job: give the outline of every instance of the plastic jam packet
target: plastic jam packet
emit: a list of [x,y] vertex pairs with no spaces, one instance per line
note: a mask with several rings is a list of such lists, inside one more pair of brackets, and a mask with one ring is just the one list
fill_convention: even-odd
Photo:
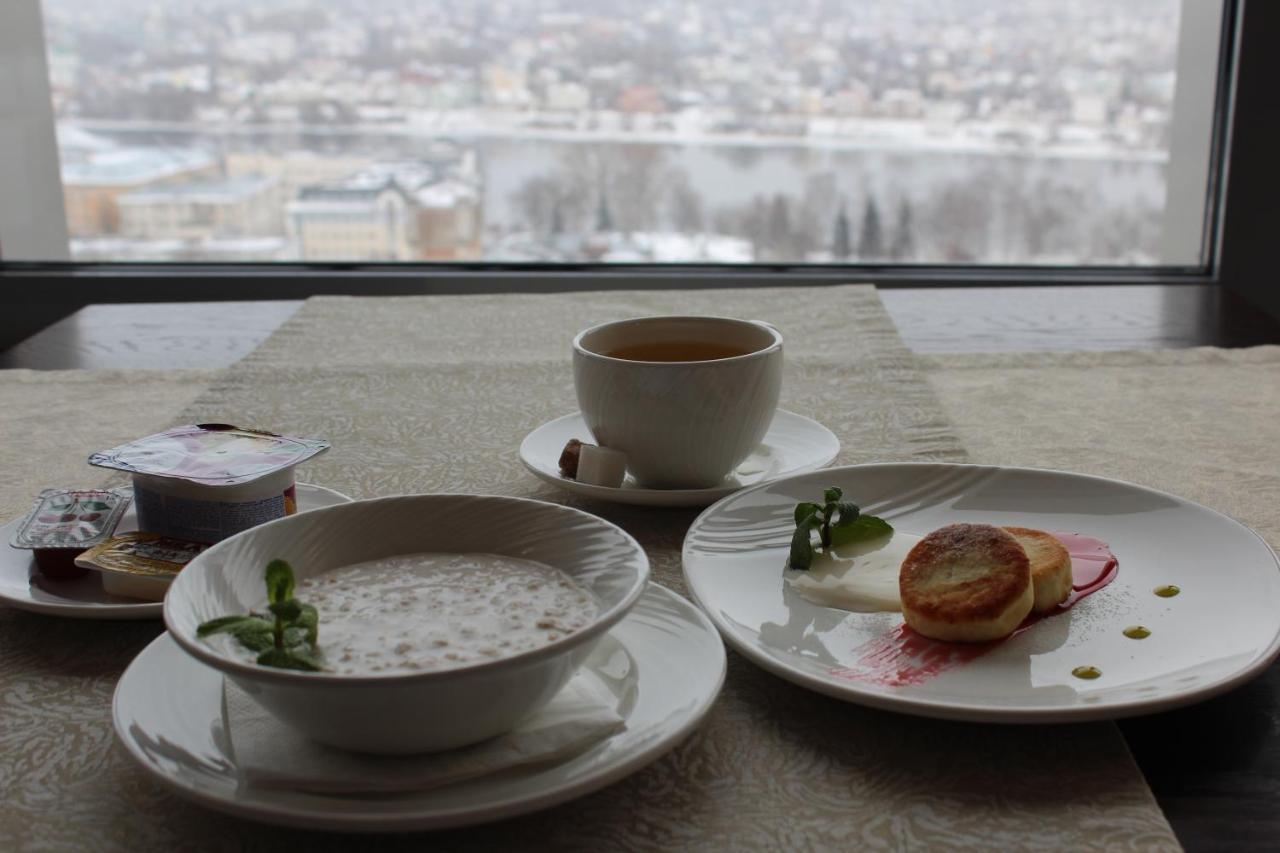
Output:
[[288,469],[329,449],[330,443],[321,439],[302,438],[220,424],[182,425],[106,450],[93,453],[87,461],[92,465],[147,475],[180,479],[211,486],[227,486],[248,483],[282,470]]
[[38,495],[31,510],[18,526],[10,542],[13,547],[32,550],[38,567],[43,574],[55,578],[72,578],[85,573],[74,565],[74,556],[110,538],[130,503],[130,492],[126,489],[101,490],[85,489],[46,489]]
[[85,552],[74,560],[78,567],[100,571],[104,590],[110,594],[149,600],[162,600],[172,580],[182,568],[210,545],[144,532],[128,532],[111,538]]

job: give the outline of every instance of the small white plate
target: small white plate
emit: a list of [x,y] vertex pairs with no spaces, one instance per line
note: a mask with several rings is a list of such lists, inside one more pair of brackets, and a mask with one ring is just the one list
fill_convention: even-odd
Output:
[[113,702],[113,723],[118,737],[141,767],[180,795],[211,808],[252,819],[312,829],[373,832],[422,830],[471,825],[539,810],[600,789],[642,768],[682,740],[702,719],[717,697],[725,675],[725,650],[713,626],[696,607],[670,591],[651,583],[627,617],[605,635],[584,664],[615,692],[626,729],[570,759],[547,766],[514,771],[422,793],[349,796],[308,794],[283,790],[260,790],[242,784],[223,716],[223,675],[187,656],[167,634],[154,641],[130,664],[118,683]]
[[[1225,515],[1177,497],[1125,482],[1048,470],[926,463],[865,465],[830,469],[774,482],[735,494],[705,511],[692,525],[684,541],[683,566],[689,589],[731,646],[765,669],[797,684],[855,703],[925,716],[989,722],[1047,723],[1121,717],[1158,711],[1203,700],[1238,686],[1263,671],[1280,651],[1280,561],[1260,536]],[[1063,614],[1045,619],[976,657],[971,646],[914,639],[906,654],[894,634],[903,623],[900,613],[855,613],[814,605],[784,586],[783,572],[797,502],[819,500],[825,486],[840,486],[846,499],[904,531],[922,535],[950,522],[987,523],[1080,533],[1106,541],[1120,562],[1116,579]],[[1091,682],[1072,676],[1077,666],[1096,666],[1103,674]],[[1139,623],[1152,631],[1146,640],[1129,639],[1121,631]],[[1175,584],[1182,592],[1173,598],[1156,597],[1154,587]]]
[[588,442],[594,440],[580,412],[567,415],[544,424],[533,431],[522,442],[519,453],[524,466],[538,478],[571,492],[593,498],[628,504],[673,507],[705,506],[744,488],[783,476],[818,469],[830,463],[840,451],[840,441],[830,430],[812,419],[779,409],[759,447],[721,485],[703,489],[651,489],[638,487],[629,474],[619,488],[580,483],[559,474],[559,459],[567,442],[574,438]]
[[[92,571],[79,578],[67,580],[51,580],[38,573],[30,550],[11,548],[8,543],[21,520],[20,517],[0,527],[0,603],[19,609],[70,618],[101,619],[158,619],[162,617],[162,602],[145,602],[107,594],[103,589],[99,573]],[[296,485],[299,512],[351,501],[350,497],[328,488],[302,483]],[[116,530],[121,533],[137,530],[135,507],[131,503]]]

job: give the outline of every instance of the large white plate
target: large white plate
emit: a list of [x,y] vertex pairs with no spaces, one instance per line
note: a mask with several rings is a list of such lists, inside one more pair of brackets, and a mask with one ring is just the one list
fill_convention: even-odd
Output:
[[[706,510],[693,524],[684,542],[683,563],[688,587],[731,645],[760,666],[795,683],[851,702],[919,715],[977,721],[1042,723],[1119,717],[1157,711],[1205,699],[1239,685],[1261,672],[1280,652],[1280,562],[1258,535],[1225,515],[1169,494],[1114,480],[1046,470],[939,464],[879,464],[830,469],[777,481],[732,495]],[[1116,579],[1066,613],[1046,619],[968,662],[917,668],[926,651],[948,657],[962,644],[936,644],[904,657],[889,637],[903,622],[898,613],[855,613],[813,605],[784,587],[783,572],[796,502],[819,500],[825,486],[837,486],[866,512],[887,518],[900,531],[923,534],[950,522],[981,522],[1087,534],[1108,542],[1120,563]],[[1090,682],[1072,676],[1073,667],[1099,667],[1103,676]],[[1152,631],[1147,640],[1128,639],[1122,629],[1139,623]],[[1176,598],[1157,598],[1152,589],[1165,583],[1182,587]]]
[[[158,619],[162,617],[162,602],[145,602],[107,594],[103,589],[99,573],[91,571],[86,575],[72,580],[51,580],[38,573],[30,550],[11,548],[8,543],[22,519],[18,518],[0,527],[0,602],[8,606],[39,613],[71,618],[102,619]],[[351,501],[350,497],[328,488],[299,482],[296,486],[299,512]],[[137,529],[135,508],[131,504],[119,524],[117,532],[129,532]]]
[[719,486],[700,489],[651,489],[638,487],[629,474],[619,488],[588,484],[564,477],[559,473],[559,457],[570,438],[591,442],[592,436],[581,413],[573,413],[543,424],[524,438],[519,451],[520,459],[527,469],[540,479],[566,490],[587,497],[627,504],[674,507],[706,506],[743,488],[786,475],[812,470],[829,464],[840,451],[840,441],[830,430],[812,419],[779,409],[759,447]]
[[682,740],[701,720],[717,696],[725,675],[725,650],[713,626],[698,609],[674,593],[651,583],[627,617],[603,637],[585,664],[616,692],[626,729],[567,761],[420,793],[391,796],[333,796],[243,787],[229,744],[223,707],[221,674],[186,655],[166,633],[151,644],[130,664],[116,688],[112,720],[118,737],[145,770],[180,795],[217,810],[264,821],[307,828],[346,831],[406,831],[470,825],[542,809],[602,788],[645,766]]

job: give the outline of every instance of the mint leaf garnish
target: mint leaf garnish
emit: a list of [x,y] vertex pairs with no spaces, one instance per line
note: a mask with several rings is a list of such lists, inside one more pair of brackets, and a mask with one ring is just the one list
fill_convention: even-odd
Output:
[[230,628],[229,632],[244,646],[254,651],[262,651],[274,645],[273,625],[264,619],[250,618]]
[[218,633],[229,633],[244,647],[259,654],[256,659],[260,665],[307,671],[323,670],[317,647],[319,614],[315,607],[294,599],[295,580],[291,566],[285,560],[273,560],[267,566],[264,577],[269,601],[268,608],[271,618],[254,614],[219,617],[201,624],[197,629],[197,637],[203,637]]
[[302,615],[302,604],[292,597],[287,600],[278,602],[274,602],[268,605],[268,608],[272,614],[288,623],[293,623]]
[[810,534],[812,530],[821,524],[820,513],[809,513],[798,525],[792,539],[788,564],[795,569],[806,570],[810,567],[813,557],[813,551],[810,539]]
[[892,534],[893,528],[889,523],[878,517],[862,515],[858,517],[849,525],[838,524],[832,528],[832,547],[838,547],[875,540]]
[[822,510],[822,506],[815,503],[802,502],[797,505],[794,512],[794,518],[797,525],[801,524],[807,516],[815,514],[821,514]]
[[792,537],[787,566],[793,570],[806,570],[811,567],[814,553],[811,535],[814,530],[818,530],[820,547],[828,551],[835,546],[870,540],[893,533],[893,528],[884,520],[874,516],[863,515],[856,504],[841,501],[844,492],[836,486],[824,490],[824,501],[822,505],[810,502],[798,503],[794,511],[796,530]]
[[837,520],[833,522],[833,527],[838,528],[853,524],[860,518],[860,509],[857,505],[845,502],[846,503],[837,503],[836,506],[839,511],[839,516]]
[[256,618],[252,616],[224,616],[205,622],[198,626],[197,631],[197,636],[202,637],[230,629],[232,627],[248,620]]
[[258,664],[271,667],[307,671],[320,671],[321,668],[317,660],[305,652],[298,649],[286,649],[272,647],[261,653],[256,660]]
[[305,642],[314,648],[318,644],[318,621],[319,617],[317,609],[313,605],[302,604],[300,616],[295,620],[295,626],[305,629]]
[[305,628],[296,625],[292,625],[284,630],[282,646],[285,648],[290,648],[301,645],[306,642],[307,632]]
[[284,560],[277,559],[271,561],[266,568],[265,577],[268,594],[268,601],[273,604],[285,601],[292,598],[294,589],[294,576],[290,565]]

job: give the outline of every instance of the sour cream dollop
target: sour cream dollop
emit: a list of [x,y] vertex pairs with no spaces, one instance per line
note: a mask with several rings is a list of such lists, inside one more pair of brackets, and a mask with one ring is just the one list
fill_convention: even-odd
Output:
[[894,530],[889,536],[838,548],[815,555],[811,568],[806,571],[786,571],[786,581],[794,591],[810,602],[823,606],[859,612],[900,611],[899,574],[901,563],[911,549],[923,537]]

